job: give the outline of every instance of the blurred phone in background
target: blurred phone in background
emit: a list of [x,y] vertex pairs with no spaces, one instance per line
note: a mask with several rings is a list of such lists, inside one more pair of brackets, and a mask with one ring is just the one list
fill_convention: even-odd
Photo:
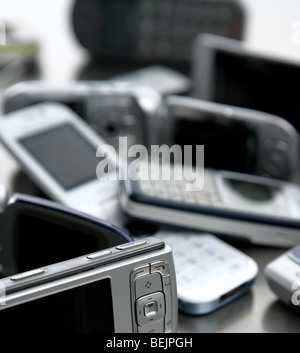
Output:
[[299,60],[288,59],[278,55],[267,54],[258,48],[253,48],[244,42],[209,34],[201,34],[195,40],[193,46],[192,64],[193,96],[202,99],[224,104],[229,104],[240,107],[257,110],[280,116],[293,125],[296,130],[300,133],[298,89],[294,89],[300,80],[300,69]]
[[110,1],[106,0],[75,0],[72,12],[72,23],[74,32],[79,42],[93,57],[102,58],[120,58],[146,62],[159,62],[181,64],[189,64],[192,39],[200,33],[212,33],[236,39],[242,39],[244,30],[245,12],[239,1],[191,0],[129,0],[125,1],[121,0]]

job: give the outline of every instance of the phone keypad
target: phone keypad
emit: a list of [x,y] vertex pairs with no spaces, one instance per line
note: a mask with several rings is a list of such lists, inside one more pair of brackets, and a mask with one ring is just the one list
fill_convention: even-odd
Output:
[[186,0],[182,1],[172,0],[143,0],[137,2],[137,7],[136,50],[139,57],[154,57],[176,61],[189,61],[192,42],[193,38],[201,33],[209,33],[226,36],[237,39],[241,39],[243,26],[243,17],[241,9],[237,3],[231,2],[196,0]]
[[228,245],[214,236],[204,234],[182,233],[164,231],[156,235],[172,248],[174,258],[178,292],[185,291],[191,291],[195,290],[201,286],[205,287],[218,281],[219,285],[228,282],[232,275],[237,274],[248,266],[249,262],[243,255],[234,248]]
[[136,331],[144,333],[165,332],[172,332],[172,295],[171,278],[169,272],[169,265],[164,261],[158,261],[153,263],[143,265],[134,269],[131,274],[131,280],[132,292],[134,296],[134,311],[136,319]]
[[[146,181],[145,175],[141,174],[142,177],[139,181],[139,186],[142,192],[146,195],[155,198],[161,199],[167,201],[172,201],[197,205],[204,206],[217,207],[221,208],[224,207],[212,178],[209,171],[206,170],[204,179],[203,186],[199,184],[199,190],[195,191],[190,191],[186,190],[187,183],[189,183],[188,179],[184,180],[174,180],[171,176],[170,180],[164,180],[161,178],[157,180],[150,179],[149,177]],[[201,177],[199,177],[199,178],[201,182]],[[195,182],[191,182],[192,184]]]

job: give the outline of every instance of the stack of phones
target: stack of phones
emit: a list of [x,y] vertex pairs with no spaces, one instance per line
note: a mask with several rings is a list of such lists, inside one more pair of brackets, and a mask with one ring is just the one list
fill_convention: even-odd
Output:
[[[19,162],[30,177],[50,198],[76,210],[124,226],[123,217],[168,226],[182,227],[197,232],[198,241],[193,237],[192,247],[203,248],[203,256],[210,252],[205,266],[217,267],[232,253],[237,260],[236,264],[228,263],[228,272],[214,271],[212,283],[207,283],[208,288],[223,280],[223,290],[214,298],[198,296],[205,281],[198,282],[193,298],[186,297],[183,282],[179,281],[178,295],[181,310],[190,314],[201,314],[209,312],[229,302],[249,289],[257,273],[257,266],[252,260],[231,248],[211,234],[238,239],[249,240],[255,244],[278,246],[291,246],[300,242],[299,229],[299,188],[287,180],[293,179],[294,163],[297,158],[298,135],[291,125],[277,116],[186,97],[162,97],[152,89],[142,86],[114,82],[80,83],[73,90],[63,89],[56,102],[55,87],[46,84],[33,82],[17,85],[7,92],[5,105],[11,111],[4,116],[0,131],[0,140]],[[204,126],[209,132],[209,123],[221,129],[233,127],[237,136],[242,131],[247,137],[242,160],[247,160],[247,164],[235,166],[234,170],[218,170],[217,166],[203,169],[193,165],[188,180],[184,178],[171,180],[139,178],[141,172],[148,164],[138,160],[138,167],[128,174],[130,163],[124,163],[124,156],[116,151],[115,140],[106,139],[101,136],[101,118],[93,115],[96,128],[89,118],[91,113],[90,107],[99,107],[105,101],[107,110],[98,110],[108,122],[134,122],[129,130],[121,129],[114,136],[123,143],[131,135],[144,141],[143,148],[164,144],[170,149],[175,142],[184,147],[188,141],[188,135],[183,132],[195,130],[195,124]],[[177,242],[166,232],[157,232],[157,236],[176,249]],[[184,161],[174,164],[157,163],[154,168],[162,168],[158,175],[167,167],[185,169]],[[136,157],[133,153],[136,143],[125,144],[125,156]],[[163,331],[160,313],[154,309],[158,324],[153,330]],[[175,231],[178,242],[186,242],[188,238]],[[176,269],[177,277],[189,280],[188,275],[177,272],[179,264]],[[144,317],[137,323],[137,329],[145,325]],[[175,264],[180,263],[178,253],[174,251]],[[191,264],[195,259],[188,255],[184,260]],[[139,113],[132,116],[133,111],[129,99]],[[269,164],[260,159],[262,155],[267,156]],[[119,114],[110,114],[109,106]],[[193,192],[186,189],[187,182],[192,188]],[[151,316],[153,307],[146,312]],[[199,271],[204,264],[200,260]],[[183,136],[178,133],[182,128]],[[237,271],[230,270],[235,266]],[[197,142],[196,136],[192,144]]]
[[154,237],[135,241],[124,231],[104,221],[54,202],[39,198],[15,193],[4,206],[4,210],[0,217],[1,236],[0,241],[1,262],[0,266],[5,277],[0,280],[0,326],[3,332],[78,332],[162,332],[175,332],[177,327],[177,297],[175,272],[171,248],[162,241]]
[[[297,65],[265,58],[246,50],[238,40],[242,38],[244,14],[237,2],[194,1],[194,7],[206,13],[208,27],[190,26],[188,31],[183,31],[182,22],[193,17],[193,7],[185,8],[176,3],[175,22],[168,17],[168,26],[153,26],[158,17],[167,20],[165,10],[172,7],[172,1],[138,6],[131,1],[122,9],[135,19],[137,36],[128,43],[126,36],[134,28],[123,23],[125,37],[114,48],[115,40],[96,50],[92,41],[107,34],[108,22],[96,36],[87,35],[90,26],[82,26],[81,1],[76,1],[73,11],[74,29],[81,44],[95,56],[120,57],[151,62],[159,58],[162,62],[188,63],[191,52],[191,38],[208,29],[236,40],[210,34],[196,37],[192,58],[193,82],[183,75],[159,66],[120,76],[108,82],[82,82],[58,85],[34,81],[20,83],[9,88],[4,95],[4,115],[0,128],[0,140],[19,162],[25,172],[42,191],[55,202],[18,194],[9,198],[5,189],[0,188],[0,225],[3,230],[0,240],[0,272],[4,278],[0,280],[0,322],[5,322],[4,330],[15,329],[94,332],[174,332],[177,328],[177,308],[190,315],[209,314],[250,290],[259,269],[253,259],[219,238],[245,240],[258,245],[289,247],[300,244],[300,187],[293,182],[298,164],[299,128],[296,118],[295,91],[278,97],[277,83],[267,79],[276,89],[267,97],[260,92],[271,91],[269,86],[261,86],[262,91],[253,88],[256,78],[276,69],[282,80],[300,71]],[[297,298],[289,290],[298,277],[299,251],[297,247],[267,266],[266,273],[271,289],[286,302],[298,305]],[[154,225],[154,232],[129,235],[112,224],[125,228],[129,220]],[[84,8],[96,15],[107,9],[114,21],[117,13],[107,2],[95,2]],[[205,165],[197,153],[200,145],[205,147]],[[294,272],[287,285],[283,268]],[[192,87],[194,98],[170,94],[188,93]],[[188,145],[190,154],[175,155],[176,150],[184,151]],[[153,146],[157,146],[159,161],[153,159]],[[19,318],[28,318],[29,312],[33,319],[25,322]],[[244,90],[239,90],[241,77]],[[145,159],[137,158],[143,151]],[[232,72],[232,59],[236,64]]]

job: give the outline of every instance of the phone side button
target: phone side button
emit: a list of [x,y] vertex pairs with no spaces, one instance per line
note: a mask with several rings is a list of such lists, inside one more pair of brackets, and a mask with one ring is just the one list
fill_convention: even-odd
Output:
[[86,256],[87,259],[92,260],[97,259],[103,257],[112,253],[112,251],[108,250],[102,250],[104,251],[97,252]]
[[34,270],[33,270],[18,274],[10,277],[10,280],[15,281],[21,280],[27,278],[34,276],[39,275],[45,272],[45,270],[43,269],[36,269]]
[[124,250],[143,245],[147,243],[147,241],[143,240],[138,240],[140,241],[127,242],[129,243],[122,244],[118,246],[116,246],[116,249],[119,250]]
[[171,277],[169,276],[163,276],[163,288],[166,300],[165,322],[165,327],[164,332],[172,332],[173,330],[173,321],[172,300],[172,292]]
[[146,264],[146,265],[138,267],[132,270],[131,275],[132,280],[134,281],[139,277],[140,277],[151,274],[150,273],[149,264]]

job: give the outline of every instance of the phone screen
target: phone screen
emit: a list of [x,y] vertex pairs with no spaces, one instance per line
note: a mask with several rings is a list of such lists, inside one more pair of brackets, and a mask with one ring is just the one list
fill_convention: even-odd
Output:
[[79,131],[69,124],[65,124],[58,127],[21,139],[20,142],[47,171],[60,183],[62,187],[68,190],[96,178],[96,167],[100,160],[96,155],[96,151],[98,146],[94,146],[85,139]]
[[230,186],[233,191],[237,193],[243,198],[246,200],[258,202],[268,202],[273,200],[274,193],[276,189],[269,186],[260,184],[253,182],[248,182],[226,178],[226,180]]
[[[205,151],[205,167],[227,170],[246,173],[253,173],[256,164],[257,144],[257,140],[255,132],[250,127],[240,123],[226,120],[221,116],[204,113],[200,113],[192,117],[187,116],[183,117],[178,116],[175,121],[173,128],[174,133],[173,137],[174,143],[179,144],[182,148],[186,145],[192,145],[195,149],[197,145],[204,145]],[[192,157],[192,161],[186,161],[189,163],[196,164],[196,153],[193,149]]]
[[109,278],[105,278],[95,282],[50,295],[9,308],[0,311],[0,326],[1,332],[48,332],[91,333],[96,332],[105,333],[114,332],[113,307],[112,302],[111,283]]
[[300,66],[286,64],[275,60],[251,56],[242,53],[238,54],[223,50],[217,50],[215,60],[214,68],[215,72],[213,85],[214,89],[212,100],[220,103],[238,106],[257,110],[273,114],[288,120],[300,132],[300,125],[298,117],[300,106],[298,95],[298,90],[295,88],[300,79]]

